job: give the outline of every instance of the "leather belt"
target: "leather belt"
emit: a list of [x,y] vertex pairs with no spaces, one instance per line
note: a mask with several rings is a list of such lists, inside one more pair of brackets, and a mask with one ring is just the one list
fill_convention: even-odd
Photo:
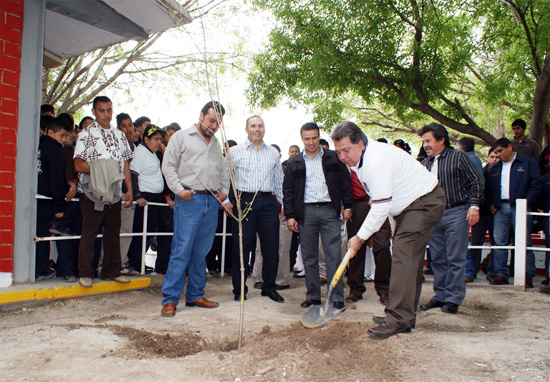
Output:
[[509,205],[510,201],[509,199],[501,199],[501,202],[506,203],[508,203]]
[[462,201],[464,202],[450,203],[449,202],[446,206],[447,210],[448,209],[460,206],[465,205],[469,202],[466,201]]
[[241,191],[241,194],[246,196],[250,196],[252,197],[256,194],[257,197],[261,197],[269,195],[274,195],[270,192],[265,192],[259,191],[255,193],[254,193]]
[[214,194],[214,195],[218,194],[218,191],[212,191],[212,192],[208,190],[198,190],[185,186],[183,186],[185,190],[189,190],[196,193],[196,194],[200,194],[209,195]]
[[319,207],[320,206],[324,206],[330,204],[330,202],[317,202],[313,203],[306,203],[306,205]]

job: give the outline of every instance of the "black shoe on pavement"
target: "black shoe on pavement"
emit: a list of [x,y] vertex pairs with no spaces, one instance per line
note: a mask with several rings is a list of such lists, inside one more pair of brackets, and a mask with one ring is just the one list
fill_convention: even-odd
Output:
[[443,307],[444,303],[439,301],[434,298],[432,298],[428,303],[420,306],[420,310],[422,311],[426,311],[431,309]]
[[307,299],[299,305],[301,306],[299,307],[306,308],[307,308],[311,306],[312,305],[321,305],[321,301],[319,300],[311,299]]
[[262,296],[266,296],[268,297],[275,302],[282,303],[284,303],[284,298],[276,291],[262,291],[261,294]]
[[[385,321],[385,317],[379,316],[373,316],[372,320],[378,325],[380,325]],[[416,314],[413,319],[409,322],[410,326],[411,329],[415,329],[416,325]]]
[[282,290],[289,289],[290,287],[290,285],[280,285],[276,284],[276,290]]
[[457,314],[458,313],[459,305],[452,303],[445,303],[441,308],[441,310],[445,313],[453,314]]
[[[241,299],[240,295],[234,295],[234,301],[240,301]],[[246,302],[247,298],[246,295],[245,295],[244,299]]]
[[258,283],[257,281],[254,285],[254,289],[256,289],[261,290],[263,286],[263,283],[258,281]]
[[345,307],[344,302],[333,302],[332,304],[334,308],[340,310],[341,312],[345,311]]

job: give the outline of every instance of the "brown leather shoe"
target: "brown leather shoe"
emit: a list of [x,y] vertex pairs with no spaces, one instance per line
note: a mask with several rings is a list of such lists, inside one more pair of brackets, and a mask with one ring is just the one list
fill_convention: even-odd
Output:
[[[373,316],[372,320],[378,325],[380,325],[385,321],[385,317],[381,316]],[[414,318],[409,322],[410,326],[411,329],[415,329],[416,325],[416,315],[414,315]]]
[[540,288],[540,292],[548,294],[550,294],[550,285],[546,284],[545,285],[541,285]]
[[410,333],[411,331],[410,326],[402,327],[395,326],[385,321],[383,323],[375,327],[368,330],[367,333],[368,335],[384,339],[388,338],[396,334],[403,333]]
[[534,288],[532,279],[531,277],[526,275],[525,278],[525,288],[530,289]]
[[379,296],[379,300],[382,305],[387,305],[389,300],[389,294],[387,293],[383,293]]
[[501,275],[497,275],[499,276],[496,276],[492,279],[489,281],[490,285],[508,285],[509,283],[508,279]]
[[358,301],[359,300],[363,299],[362,295],[358,294],[351,293],[345,298],[345,302],[348,303],[354,303]]
[[175,316],[176,309],[176,304],[174,303],[165,303],[161,311],[161,316],[166,317],[171,317]]
[[326,278],[322,277],[320,277],[320,285],[325,285],[327,282]]
[[201,299],[191,302],[186,302],[185,306],[191,307],[196,306],[206,308],[215,308],[219,306],[218,302],[211,301],[203,297]]

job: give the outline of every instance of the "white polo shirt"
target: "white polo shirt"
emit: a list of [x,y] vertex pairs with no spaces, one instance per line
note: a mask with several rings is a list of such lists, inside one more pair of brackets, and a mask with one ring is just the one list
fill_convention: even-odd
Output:
[[164,180],[162,175],[160,161],[156,154],[150,151],[144,144],[140,144],[134,151],[132,160],[130,163],[130,170],[138,175],[138,184],[140,192],[161,193],[164,189]]
[[377,232],[389,215],[395,216],[399,214],[416,199],[431,192],[438,184],[437,177],[429,171],[410,155],[403,150],[392,145],[378,142],[369,139],[368,144],[363,155],[362,161],[352,168],[355,172],[373,203],[370,210],[357,235],[363,239],[367,239],[373,234]]

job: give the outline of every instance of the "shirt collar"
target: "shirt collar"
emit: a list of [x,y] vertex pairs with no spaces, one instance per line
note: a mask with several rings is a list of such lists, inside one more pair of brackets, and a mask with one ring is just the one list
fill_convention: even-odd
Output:
[[314,157],[313,158],[309,156],[306,154],[306,150],[304,149],[302,153],[304,160],[307,156],[310,159],[318,159],[316,158],[321,157],[324,155],[324,152],[323,148],[319,145],[320,152]]

